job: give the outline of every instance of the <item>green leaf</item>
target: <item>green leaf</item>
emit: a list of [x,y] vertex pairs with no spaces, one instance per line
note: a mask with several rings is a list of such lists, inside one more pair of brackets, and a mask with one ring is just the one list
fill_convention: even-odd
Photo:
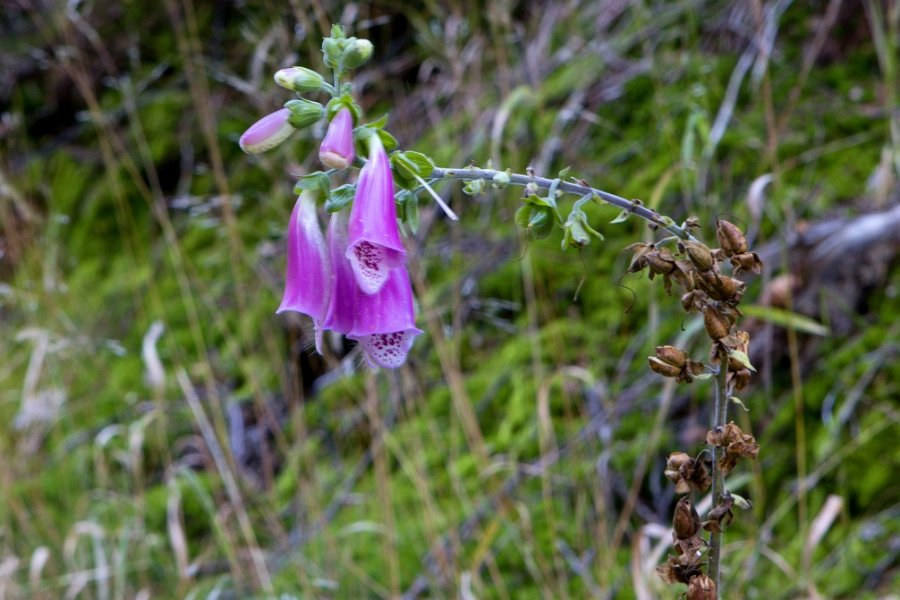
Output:
[[749,358],[745,352],[737,350],[729,350],[729,356],[734,359],[738,362],[743,366],[753,372],[757,372],[750,362]]
[[408,179],[415,179],[416,176],[423,178],[429,177],[434,169],[434,163],[429,157],[419,152],[410,151],[404,152],[397,152],[391,155],[391,164],[397,174]]
[[379,128],[375,130],[380,139],[386,151],[389,152],[398,147],[398,143],[395,137],[387,131]]
[[356,189],[355,184],[345,184],[337,188],[333,189],[325,203],[325,208],[327,212],[332,213],[337,212],[350,205],[353,201]]
[[316,192],[321,196],[329,197],[331,184],[330,179],[326,173],[319,171],[300,177],[294,187],[294,193],[299,195],[304,190]]
[[571,170],[571,166],[567,166],[558,172],[558,179],[565,180],[568,175],[568,174]]
[[386,126],[388,118],[388,114],[387,113],[382,116],[374,121],[370,122],[365,125],[374,129],[382,129]]
[[516,211],[514,219],[515,224],[522,228],[526,228],[528,227],[531,216],[532,207],[528,205],[523,205]]
[[528,224],[528,228],[529,234],[533,239],[538,240],[543,239],[549,236],[553,228],[554,220],[554,214],[551,208],[547,207],[537,207],[532,209]]
[[741,306],[742,312],[748,316],[772,323],[781,327],[813,335],[822,336],[827,336],[830,332],[829,328],[806,316],[787,310],[772,307],[757,305]]
[[622,210],[617,217],[610,222],[610,224],[615,224],[624,222],[628,219],[631,214],[631,212],[627,210]]

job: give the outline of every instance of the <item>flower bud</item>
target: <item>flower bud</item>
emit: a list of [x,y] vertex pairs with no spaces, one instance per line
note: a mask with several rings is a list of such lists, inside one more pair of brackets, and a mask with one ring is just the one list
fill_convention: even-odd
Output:
[[355,155],[353,140],[353,120],[350,110],[343,107],[332,119],[319,150],[320,161],[328,168],[345,169],[353,162]]
[[679,248],[685,253],[692,264],[700,271],[706,271],[712,268],[714,263],[711,251],[708,247],[700,243],[688,240],[680,243]]
[[282,143],[295,130],[289,122],[291,114],[289,110],[284,108],[267,115],[255,123],[241,135],[239,142],[240,146],[244,152],[252,154],[259,153],[272,149]]
[[687,356],[685,352],[673,346],[667,345],[665,346],[656,346],[656,352],[657,358],[673,366],[680,368],[684,367],[687,361]]
[[274,76],[274,80],[279,86],[298,93],[311,92],[320,91],[324,82],[324,78],[317,72],[304,67],[295,66],[277,71]]
[[746,253],[748,249],[748,245],[746,239],[740,229],[736,226],[728,221],[721,219],[717,219],[717,237],[722,248],[728,256]]
[[368,40],[362,39],[351,38],[342,53],[341,58],[344,68],[349,69],[355,69],[362,65],[370,59],[373,53],[374,48],[372,43]]
[[286,102],[285,107],[290,113],[288,120],[291,126],[297,129],[303,129],[315,123],[321,118],[324,113],[324,108],[319,103],[305,99],[296,99]]

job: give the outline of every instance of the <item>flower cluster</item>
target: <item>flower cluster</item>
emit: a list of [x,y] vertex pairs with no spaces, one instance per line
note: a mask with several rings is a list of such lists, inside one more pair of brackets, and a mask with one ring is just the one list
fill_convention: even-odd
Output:
[[[308,315],[314,323],[316,348],[321,354],[323,331],[331,330],[357,341],[369,365],[395,369],[404,363],[414,339],[421,331],[416,328],[413,296],[406,264],[406,253],[398,228],[391,163],[378,132],[362,126],[356,133],[368,151],[367,159],[359,174],[351,209],[333,211],[327,233],[323,235],[317,212],[317,192],[304,188],[293,209],[288,228],[286,282],[283,298],[277,312],[294,311]],[[288,102],[285,107],[265,117],[249,128],[240,138],[240,146],[248,153],[264,152],[283,142],[293,130],[310,126],[326,114],[331,119],[319,151],[319,160],[327,168],[339,171],[349,168],[355,161],[354,122],[360,111],[348,94],[340,94],[317,73],[302,67],[293,67],[276,72],[275,83],[296,92],[328,91],[334,97],[327,107],[302,97]],[[335,30],[336,37],[327,39],[326,58],[345,69],[357,66],[372,53],[367,41],[343,37],[339,30]]]
[[[359,176],[352,210],[333,212],[327,233],[327,244],[319,228],[314,195],[307,191],[301,193],[291,218],[288,234],[288,254],[285,292],[279,311],[295,311],[310,315],[315,325],[317,350],[321,351],[322,330],[330,329],[358,342],[370,366],[395,368],[403,364],[414,339],[421,331],[415,327],[415,315],[410,280],[405,264],[406,253],[399,236],[390,163],[378,136],[373,135],[368,138],[369,157]],[[346,119],[340,129],[349,131],[352,123]],[[341,131],[336,137],[347,137]]]

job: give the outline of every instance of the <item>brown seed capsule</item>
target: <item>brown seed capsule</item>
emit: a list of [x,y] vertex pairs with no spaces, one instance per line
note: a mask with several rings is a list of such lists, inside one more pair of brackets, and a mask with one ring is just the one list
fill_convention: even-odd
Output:
[[748,249],[748,245],[746,239],[740,229],[736,226],[728,221],[721,219],[717,219],[717,237],[722,248],[728,256],[745,253]]
[[652,272],[656,274],[660,274],[664,275],[672,273],[675,269],[675,260],[671,253],[672,252],[664,248],[659,250],[647,253],[645,256],[647,262]]
[[664,346],[656,346],[656,356],[662,361],[679,368],[684,367],[688,359],[687,354],[682,350],[670,345]]
[[682,497],[676,505],[673,521],[673,527],[676,538],[683,540],[693,537],[700,529],[700,521],[699,516],[688,497]]
[[688,240],[679,243],[679,248],[688,258],[693,265],[699,270],[706,271],[712,268],[714,264],[712,253],[708,247],[700,243]]
[[704,325],[709,336],[714,340],[718,340],[728,335],[729,327],[728,320],[724,317],[716,309],[709,305],[703,306],[704,321]]
[[691,578],[688,585],[687,600],[718,600],[717,591],[715,581],[706,575],[700,574]]
[[732,256],[730,260],[735,274],[739,274],[742,272],[751,272],[755,274],[760,274],[762,269],[762,263],[758,255],[754,252],[747,252]]
[[690,485],[682,473],[682,468],[693,463],[693,459],[688,454],[681,452],[674,452],[669,455],[665,469],[664,474],[666,478],[675,483],[675,492],[678,494],[684,494],[690,492]]
[[661,360],[655,357],[648,357],[648,363],[650,368],[655,372],[666,377],[678,377],[681,372],[681,367],[676,367]]
[[748,369],[744,368],[729,375],[730,379],[733,383],[736,390],[742,390],[749,384],[752,374]]

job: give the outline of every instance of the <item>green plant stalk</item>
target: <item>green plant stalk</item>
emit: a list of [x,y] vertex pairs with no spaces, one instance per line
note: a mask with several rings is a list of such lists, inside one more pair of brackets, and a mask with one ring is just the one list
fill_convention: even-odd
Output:
[[[715,383],[714,405],[710,427],[714,430],[725,425],[727,419],[728,397],[727,382],[729,357],[726,351],[719,349],[718,353],[719,363],[719,371],[714,379]],[[722,532],[712,532],[709,541],[707,575],[715,582],[718,596],[722,598],[722,592],[720,584],[720,567],[723,536]],[[724,490],[724,476],[719,467],[720,456],[724,453],[724,449],[717,447],[712,447],[712,480],[711,489],[712,501],[710,510],[715,509]]]
[[554,188],[560,191],[581,196],[590,195],[598,198],[607,203],[623,209],[663,229],[684,240],[694,240],[687,228],[681,227],[657,212],[644,206],[638,200],[628,200],[624,198],[587,185],[558,179],[552,179],[489,169],[465,168],[445,168],[435,167],[430,177],[435,180],[450,179],[470,181],[475,180],[494,181],[494,177],[499,174],[508,175],[510,184],[524,186],[531,184],[543,189],[549,189]]

